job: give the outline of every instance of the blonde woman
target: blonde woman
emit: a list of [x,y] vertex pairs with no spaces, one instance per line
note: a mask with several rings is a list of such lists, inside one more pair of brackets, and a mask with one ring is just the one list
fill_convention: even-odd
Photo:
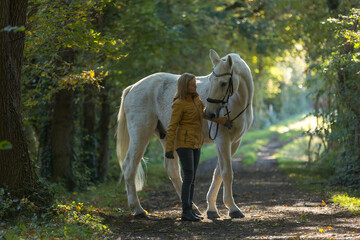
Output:
[[178,80],[177,91],[175,94],[173,101],[171,119],[167,131],[165,158],[174,159],[173,151],[176,150],[178,154],[182,168],[184,178],[183,181],[181,193],[182,209],[181,221],[201,221],[202,217],[194,213],[192,207],[192,203],[194,191],[194,185],[197,167],[199,162],[201,149],[204,139],[202,128],[203,128],[203,120],[204,118],[224,125],[230,129],[231,127],[231,121],[224,117],[213,119],[208,119],[203,112],[205,107],[196,91],[196,79],[194,75],[189,73],[182,74]]

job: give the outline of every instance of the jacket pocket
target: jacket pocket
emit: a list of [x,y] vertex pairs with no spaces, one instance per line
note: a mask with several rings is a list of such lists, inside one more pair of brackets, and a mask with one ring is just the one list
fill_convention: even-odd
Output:
[[184,144],[186,144],[187,134],[187,129],[185,132],[184,140]]

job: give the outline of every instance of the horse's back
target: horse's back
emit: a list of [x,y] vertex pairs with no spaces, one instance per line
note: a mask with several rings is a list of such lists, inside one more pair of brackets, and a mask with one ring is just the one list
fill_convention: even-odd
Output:
[[149,117],[153,117],[155,116],[163,122],[168,122],[167,116],[170,116],[171,110],[172,100],[176,91],[178,75],[169,73],[155,73],[144,78],[133,84],[131,89],[127,95],[124,103],[126,115],[134,115],[132,114],[143,115]]

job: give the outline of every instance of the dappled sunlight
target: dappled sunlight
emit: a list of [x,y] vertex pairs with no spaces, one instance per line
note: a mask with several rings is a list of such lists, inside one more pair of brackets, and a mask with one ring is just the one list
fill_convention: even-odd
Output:
[[281,149],[277,155],[277,156],[281,156],[283,158],[287,159],[291,159],[291,161],[308,161],[308,158],[306,154],[307,146],[309,141],[309,137],[305,137],[295,140],[291,143],[286,145]]
[[280,134],[288,132],[291,130],[302,131],[306,131],[311,130],[316,128],[317,124],[317,120],[315,116],[308,116],[304,118],[302,118],[302,120],[291,123],[288,125],[274,125],[270,127],[270,130],[273,131],[277,132]]

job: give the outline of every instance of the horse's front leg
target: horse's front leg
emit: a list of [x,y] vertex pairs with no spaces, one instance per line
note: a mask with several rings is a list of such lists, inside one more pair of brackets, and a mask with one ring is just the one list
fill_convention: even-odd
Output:
[[223,200],[226,207],[228,208],[229,212],[229,216],[232,218],[241,218],[245,217],[242,213],[239,208],[235,203],[234,201],[232,189],[233,177],[233,172],[232,167],[231,156],[230,152],[231,152],[230,144],[225,141],[224,142],[220,142],[217,146],[218,160],[220,168],[220,173],[223,180],[224,185],[223,186]]
[[216,205],[216,201],[217,197],[222,181],[220,173],[220,170],[219,163],[218,163],[214,171],[211,184],[209,190],[207,194],[207,206],[208,204],[207,211],[207,216],[209,219],[220,218]]

